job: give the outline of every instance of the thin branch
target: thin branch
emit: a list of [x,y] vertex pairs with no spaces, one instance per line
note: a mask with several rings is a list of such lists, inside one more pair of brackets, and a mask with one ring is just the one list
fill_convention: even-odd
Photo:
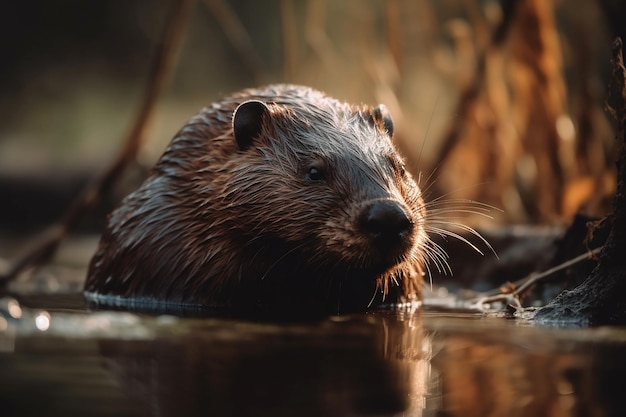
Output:
[[540,281],[562,270],[589,259],[591,259],[601,252],[602,248],[600,247],[571,259],[541,273],[534,273],[520,280],[513,284],[515,290],[509,293],[504,293],[488,296],[484,296],[470,301],[471,306],[484,312],[489,309],[483,306],[488,303],[499,302],[503,302],[507,305],[513,306],[518,311],[522,309],[520,300],[520,296]]
[[493,51],[501,46],[509,33],[517,11],[520,0],[512,1],[500,1],[503,6],[503,17],[491,35],[489,44],[478,54],[475,74],[472,81],[461,93],[455,110],[456,120],[452,125],[443,139],[442,143],[434,160],[434,165],[438,166],[444,163],[462,138],[463,128],[463,120],[467,119],[469,112],[474,111],[472,107],[483,90],[485,86],[487,74],[487,58]]
[[6,273],[0,276],[0,284],[5,284],[14,279],[27,268],[39,265],[46,261],[54,254],[60,243],[83,216],[95,207],[104,195],[109,192],[123,172],[125,167],[134,160],[145,139],[147,128],[152,117],[158,100],[171,78],[178,59],[178,53],[183,42],[185,30],[194,0],[175,1],[160,44],[158,46],[148,82],[138,114],[132,127],[125,138],[123,147],[116,158],[102,174],[86,187],[84,191],[73,201],[61,220],[42,234],[42,240],[24,256],[13,264]]

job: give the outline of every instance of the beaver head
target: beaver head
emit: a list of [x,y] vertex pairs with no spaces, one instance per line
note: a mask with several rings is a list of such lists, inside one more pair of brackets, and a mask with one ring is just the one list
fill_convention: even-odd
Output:
[[112,214],[90,268],[85,290],[94,298],[147,298],[169,302],[209,305],[287,304],[324,305],[351,305],[364,310],[377,289],[382,296],[391,292],[409,300],[418,297],[426,238],[424,227],[424,204],[420,190],[392,144],[393,124],[384,105],[374,108],[349,106],[306,87],[278,85],[260,89],[246,90],[212,105],[197,115],[177,134],[145,183]]

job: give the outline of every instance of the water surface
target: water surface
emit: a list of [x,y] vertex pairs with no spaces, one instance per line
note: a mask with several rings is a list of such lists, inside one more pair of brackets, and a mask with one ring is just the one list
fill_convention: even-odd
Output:
[[480,314],[421,311],[411,313],[385,311],[302,322],[265,322],[205,317],[184,317],[87,310],[80,294],[22,296],[21,302],[6,295],[0,302],[0,416],[186,416],[203,415],[240,416],[626,416],[622,397],[626,391],[626,328],[554,329],[535,327],[523,321],[489,317]]

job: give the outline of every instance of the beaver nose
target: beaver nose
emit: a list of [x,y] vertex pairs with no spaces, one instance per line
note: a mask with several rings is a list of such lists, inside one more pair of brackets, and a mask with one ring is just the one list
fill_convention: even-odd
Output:
[[362,212],[361,223],[363,229],[370,233],[383,238],[395,238],[401,236],[410,232],[413,227],[413,223],[407,215],[405,211],[397,202],[390,200],[383,200],[375,202],[364,208]]

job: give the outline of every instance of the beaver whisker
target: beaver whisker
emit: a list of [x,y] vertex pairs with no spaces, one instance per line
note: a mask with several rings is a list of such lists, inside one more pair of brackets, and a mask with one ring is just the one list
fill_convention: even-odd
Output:
[[[424,267],[426,268],[428,277],[429,277],[429,282],[431,290],[432,290],[433,282],[433,275],[429,265],[427,261],[425,264],[424,262]],[[430,256],[429,257],[430,259]]]
[[[426,233],[433,233],[443,237],[449,236],[459,240],[463,242],[469,246],[481,255],[485,255],[479,248],[464,237],[456,233],[449,230],[438,227],[434,227],[431,223],[426,229]],[[445,223],[447,224],[456,225],[453,223]]]
[[418,176],[418,178],[417,183],[420,189],[421,193],[421,197],[428,195],[428,194],[433,188],[437,181],[433,178],[439,167],[437,167],[439,166],[435,167],[424,181],[425,185],[421,186],[422,176],[421,172]]
[[493,217],[489,214],[471,209],[460,208],[458,209],[447,209],[440,209],[430,210],[428,216],[427,222],[436,222],[439,224],[445,224],[453,220],[460,220],[465,219],[469,215],[475,215],[489,219],[493,219]]
[[425,256],[426,256],[423,249],[427,247],[425,243],[421,243],[417,249],[411,253],[408,260],[411,264],[415,264],[420,265],[425,261]]
[[[371,307],[374,301],[379,290],[379,285],[377,281],[377,285],[374,290],[371,298],[367,305],[368,308]],[[383,296],[384,298],[384,295]]]
[[[438,261],[442,264],[440,268],[437,272],[440,274],[452,276],[454,275],[452,270],[447,260],[448,259],[443,259],[438,255],[429,255],[429,260],[431,260],[435,258],[439,258]],[[431,274],[430,278],[431,284],[432,282],[432,276]],[[431,272],[430,269],[429,272]]]
[[457,222],[446,222],[442,220],[442,221],[429,224],[426,228],[427,233],[433,233],[443,237],[447,236],[452,237],[468,245],[479,254],[484,255],[484,253],[474,244],[466,238],[459,234],[443,228],[434,226],[434,224],[439,224],[456,227],[467,232],[481,240],[483,244],[487,246],[497,258],[497,254],[494,249],[484,237],[473,228]]
[[448,207],[452,208],[456,207],[465,208],[472,208],[477,210],[481,212],[488,213],[492,211],[503,211],[492,205],[469,199],[461,199],[463,198],[456,199],[448,198],[444,195],[424,202],[424,207],[428,209],[442,208]]
[[400,285],[398,281],[398,277],[395,275],[393,275],[390,277],[387,278],[392,281],[396,286],[399,286]]
[[489,214],[495,208],[488,206],[482,206],[477,203],[473,204],[469,202],[451,202],[447,200],[437,202],[427,203],[423,206],[430,211],[440,211],[445,212],[446,210],[449,212],[454,212],[460,210],[474,210],[474,213],[483,215],[486,217],[491,218]]
[[449,266],[441,254],[437,254],[433,253],[429,253],[426,257],[426,263],[429,267],[431,264],[435,266],[437,270],[440,274],[446,274],[452,271],[449,271]]
[[449,230],[449,227],[457,228],[466,232],[476,237],[497,257],[497,253],[487,240],[477,231],[473,228],[467,225],[454,220],[464,215],[476,215],[490,219],[494,218],[489,213],[494,210],[502,211],[491,205],[468,199],[445,199],[441,196],[425,203],[424,205],[427,213],[424,230],[428,233],[433,233],[443,237],[449,236],[459,240],[465,243],[478,253],[484,256],[484,253],[474,244],[464,237],[459,234]]
[[429,240],[424,248],[424,252],[429,260],[433,262],[437,268],[439,273],[443,273],[447,275],[448,271],[452,276],[452,271],[450,266],[448,262],[448,254],[440,245],[433,241]]

